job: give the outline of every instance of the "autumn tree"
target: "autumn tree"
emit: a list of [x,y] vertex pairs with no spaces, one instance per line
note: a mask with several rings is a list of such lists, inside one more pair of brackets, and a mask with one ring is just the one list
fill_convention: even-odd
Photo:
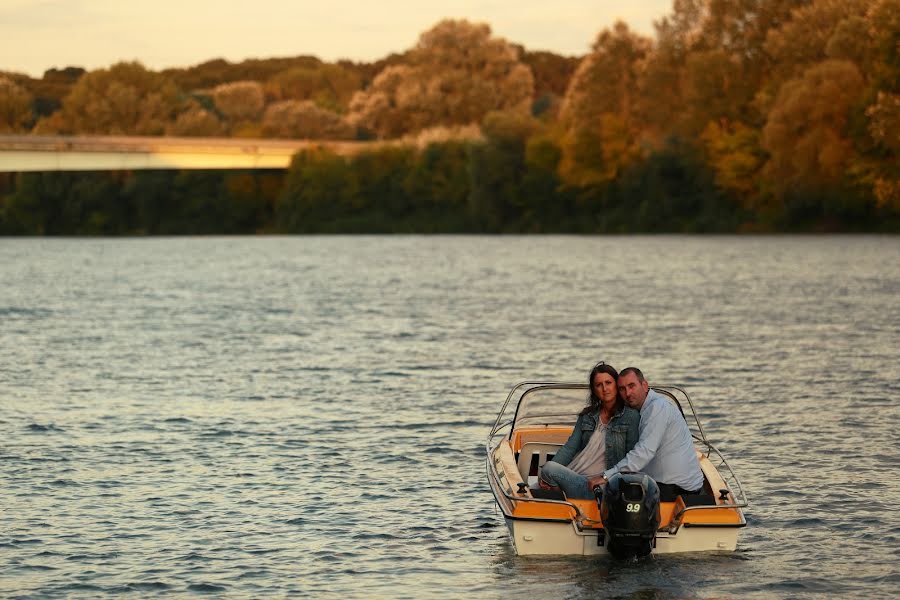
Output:
[[870,119],[869,130],[876,143],[884,148],[884,160],[874,163],[872,171],[872,188],[879,206],[888,208],[896,212],[900,212],[900,168],[898,158],[900,154],[900,94],[879,93],[876,103],[869,107],[867,114]]
[[69,94],[74,84],[86,70],[78,67],[67,67],[63,69],[49,68],[39,80],[20,73],[5,73],[0,70],[0,79],[6,79],[24,90],[31,98],[31,110],[33,114],[33,121],[51,114],[61,108],[63,99]]
[[560,168],[564,178],[570,183],[583,186],[613,181],[624,167],[640,157],[641,122],[634,110],[642,64],[653,46],[651,40],[631,32],[625,23],[619,22],[611,29],[606,29],[599,34],[590,54],[583,59],[571,80],[561,110],[560,118],[564,133],[562,144],[563,155]]
[[530,68],[521,62],[518,49],[502,39],[493,37],[488,24],[474,24],[464,20],[445,20],[421,35],[417,45],[407,53],[407,62],[385,68],[366,90],[356,93],[350,105],[350,117],[353,122],[382,138],[394,137],[436,125],[454,125],[480,122],[487,113],[494,110],[529,110],[533,93],[533,78]]
[[854,152],[853,145],[848,135],[848,121],[851,107],[858,101],[864,80],[857,67],[852,62],[829,60],[810,68],[800,77],[791,80],[782,87],[774,104],[764,131],[763,145],[771,156],[769,168],[772,180],[779,194],[795,191],[815,191],[841,184],[845,167],[852,161]]
[[715,172],[714,182],[722,189],[731,193],[733,197],[748,207],[752,204],[759,189],[759,172],[765,164],[768,155],[762,147],[760,131],[740,123],[736,123],[727,128],[715,122],[710,122],[701,137],[706,154],[706,159]]
[[678,133],[685,118],[684,99],[684,73],[687,57],[696,40],[702,21],[702,10],[699,0],[674,0],[672,14],[664,17],[656,24],[656,43],[653,52],[647,57],[640,82],[640,91],[636,99],[636,106],[645,125],[646,133],[654,145],[660,145],[665,138]]
[[879,0],[872,5],[865,15],[865,28],[868,34],[869,47],[867,55],[872,61],[869,69],[872,103],[867,107],[868,131],[875,145],[867,153],[868,174],[878,205],[891,210],[896,214],[900,213],[900,39],[900,0]]
[[236,122],[247,120],[253,120],[259,117],[264,107],[265,102],[262,85],[255,81],[239,81],[219,85],[214,88],[212,96],[216,107],[227,119]]
[[279,72],[270,78],[264,85],[266,96],[276,101],[291,100],[308,100],[323,108],[336,112],[345,112],[352,97],[362,86],[360,74],[336,64],[323,64],[313,67],[296,67]]
[[20,133],[28,130],[33,120],[32,97],[25,89],[7,78],[0,76],[0,133]]
[[332,139],[351,139],[355,137],[355,128],[347,123],[336,113],[321,107],[312,101],[308,100],[300,101],[290,100],[273,103],[266,110],[263,120],[263,135],[281,138]]
[[789,19],[780,27],[768,32],[765,47],[766,53],[771,57],[770,84],[779,85],[785,81],[800,75],[808,68],[829,58],[847,59],[850,57],[837,55],[842,41],[846,46],[846,38],[852,27],[850,23],[841,24],[851,17],[860,17],[865,14],[867,6],[871,5],[871,0],[817,0],[795,10]]
[[260,118],[265,106],[265,98],[262,85],[256,81],[245,80],[222,84],[215,87],[211,93],[215,108],[223,117],[232,136],[239,137],[255,137],[261,134]]
[[649,131],[647,138],[658,150],[667,139],[680,138],[703,152],[707,162],[714,169],[716,185],[745,206],[754,205],[760,185],[760,172],[768,157],[762,145],[762,129],[771,103],[759,102],[759,89],[770,77],[772,59],[766,44],[767,37],[789,22],[793,10],[810,0],[674,0],[672,13],[656,24],[657,44],[647,60],[642,79],[639,109]]
[[191,91],[211,88],[221,84],[242,81],[267,81],[278,73],[295,68],[304,68],[315,69],[322,65],[322,60],[312,56],[297,56],[291,57],[260,59],[249,59],[235,63],[219,58],[211,60],[186,68],[168,69],[162,72],[168,76],[183,89]]
[[[690,0],[701,7],[702,25],[694,42],[692,52],[705,52],[721,48],[735,64],[734,77],[741,77],[746,87],[735,89],[731,96],[749,109],[753,94],[767,77],[773,63],[765,47],[770,32],[780,28],[791,19],[792,11],[809,3],[813,0]],[[741,90],[749,95],[740,95]],[[750,118],[749,113],[744,119]]]
[[177,113],[181,103],[176,86],[167,78],[148,70],[136,62],[121,62],[111,67],[90,72],[80,77],[59,111],[39,121],[35,129],[40,133],[134,135],[163,135]]
[[225,131],[225,126],[215,113],[194,102],[185,110],[179,113],[174,122],[168,129],[168,134],[179,136],[199,136],[212,137],[224,135]]
[[550,52],[543,51],[531,52],[522,52],[522,61],[530,67],[534,78],[534,102],[532,106],[532,114],[546,120],[553,120],[557,118],[560,106],[571,78],[580,63],[580,58],[563,56]]
[[790,17],[791,11],[810,0],[673,0],[673,13],[656,23],[657,47],[647,61],[641,95],[642,112],[659,140],[666,130],[687,138],[699,136],[712,121],[729,134],[737,126],[761,127],[765,117],[754,101],[760,85],[767,80],[772,61],[766,48],[766,39],[770,32],[782,26]]
[[[852,65],[855,75],[850,81],[856,88],[839,90],[833,85],[821,92],[840,91],[836,98],[823,97],[818,101],[824,105],[835,100],[833,111],[844,110],[843,118],[848,124],[842,128],[842,144],[829,143],[820,152],[843,157],[831,166],[839,172],[828,173],[828,181],[835,182],[838,177],[846,184],[859,184],[870,188],[881,206],[900,206],[900,191],[895,183],[900,174],[891,164],[896,164],[896,145],[892,143],[900,134],[897,122],[892,119],[893,98],[900,92],[900,70],[897,57],[897,32],[900,28],[900,0],[818,0],[793,12],[792,19],[780,29],[769,34],[766,47],[775,61],[770,82],[761,94],[762,101],[768,100],[772,110],[770,120],[772,133],[780,131],[777,121],[785,105],[775,99],[775,89],[780,89],[779,100],[784,98],[781,93],[794,95],[813,69],[835,69],[838,62],[843,64],[844,84]],[[784,174],[784,164],[777,165],[774,156],[772,170]],[[847,104],[847,95],[852,95],[853,103]],[[793,174],[803,178],[803,171]],[[798,158],[788,164],[798,164]],[[861,127],[853,123],[867,123]]]

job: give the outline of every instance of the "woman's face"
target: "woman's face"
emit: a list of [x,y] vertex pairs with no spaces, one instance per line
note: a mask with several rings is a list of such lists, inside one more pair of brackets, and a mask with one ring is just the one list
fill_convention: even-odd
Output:
[[599,372],[594,375],[592,385],[594,394],[600,399],[602,403],[607,405],[615,403],[617,391],[616,381],[609,373]]

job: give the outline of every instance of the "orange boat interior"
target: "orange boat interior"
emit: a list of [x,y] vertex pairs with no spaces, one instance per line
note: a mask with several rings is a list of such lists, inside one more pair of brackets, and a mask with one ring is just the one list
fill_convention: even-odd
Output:
[[[501,442],[494,456],[495,464],[508,483],[507,494],[514,499],[510,503],[511,517],[524,519],[565,520],[579,519],[584,528],[602,528],[597,500],[590,499],[566,499],[565,503],[536,501],[528,484],[528,478],[536,476],[540,468],[565,442],[573,429],[569,427],[536,427],[518,429],[512,434],[512,439]],[[716,508],[710,504],[708,508],[695,507],[688,510],[684,499],[680,496],[673,502],[660,502],[660,529],[685,525],[720,525],[741,523],[742,519],[738,509]],[[714,500],[716,506],[734,504],[734,499],[730,492],[723,493],[727,488],[718,472],[704,454],[698,452],[705,478],[704,491],[710,503]],[[578,508],[579,515],[569,504]]]

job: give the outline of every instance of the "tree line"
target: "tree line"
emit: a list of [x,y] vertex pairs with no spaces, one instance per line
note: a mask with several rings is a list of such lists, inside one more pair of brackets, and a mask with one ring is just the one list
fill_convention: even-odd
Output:
[[404,139],[409,143],[347,158],[321,150],[299,153],[286,173],[215,172],[51,173],[0,175],[0,234],[131,234],[283,232],[571,232],[900,231],[900,0],[674,0],[671,13],[657,23],[654,38],[638,35],[621,22],[598,33],[589,53],[579,58],[529,51],[493,35],[488,25],[459,20],[444,20],[422,34],[414,47],[375,63],[325,63],[313,57],[245,61],[234,65],[220,59],[189,68],[153,72],[134,62],[89,72],[74,68],[48,71],[41,80],[0,73],[0,131],[67,134],[183,135],[336,139]]

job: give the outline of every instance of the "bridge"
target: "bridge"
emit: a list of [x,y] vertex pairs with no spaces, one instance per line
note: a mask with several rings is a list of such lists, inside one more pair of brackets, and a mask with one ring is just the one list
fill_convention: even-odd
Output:
[[288,167],[294,154],[301,150],[321,148],[343,156],[350,156],[398,142],[371,142],[224,138],[178,137],[83,136],[0,135],[0,172],[57,171],[158,170],[209,169],[284,169]]

